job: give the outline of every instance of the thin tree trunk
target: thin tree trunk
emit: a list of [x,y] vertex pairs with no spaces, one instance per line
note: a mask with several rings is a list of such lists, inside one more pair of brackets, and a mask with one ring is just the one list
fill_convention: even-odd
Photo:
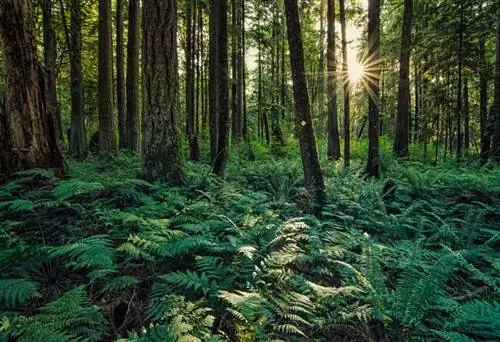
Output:
[[190,160],[197,161],[199,158],[199,151],[195,126],[195,94],[194,90],[195,86],[194,61],[194,52],[193,27],[194,25],[193,14],[195,10],[193,12],[193,3],[187,0],[186,5],[187,9],[186,14],[186,56],[185,60],[186,64],[186,91],[185,89],[187,117],[186,118],[186,132],[189,143],[189,156]]
[[341,24],[342,46],[342,69],[344,88],[343,90],[344,94],[344,167],[347,168],[350,166],[350,87],[348,73],[348,63],[347,50],[346,29],[345,6],[345,0],[340,0],[340,20]]
[[492,148],[492,154],[494,158],[498,161],[500,161],[500,5],[497,9],[496,24],[496,52],[495,75],[494,83],[495,105],[495,122],[493,139]]
[[470,122],[469,103],[469,98],[468,79],[466,78],[464,79],[463,98],[463,103],[464,125],[464,144],[463,148],[466,155],[470,147],[470,127],[469,120]]
[[290,57],[290,66],[292,73],[293,89],[297,114],[296,122],[301,154],[302,163],[306,186],[310,188],[313,194],[313,198],[318,205],[324,203],[324,185],[323,176],[318,157],[315,138],[313,130],[307,84],[305,74],[303,47],[297,0],[285,0],[285,7]]
[[140,148],[140,142],[139,138],[140,126],[140,116],[138,96],[139,96],[139,65],[140,9],[140,0],[129,0],[128,21],[127,57],[126,93],[126,102],[127,106],[126,115],[126,125],[128,132],[127,148],[137,152]]
[[143,0],[143,106],[143,164],[142,173],[144,178],[148,180],[157,180],[177,185],[183,183],[182,160],[176,122],[178,111],[178,72],[177,49],[177,0]]
[[464,7],[463,0],[461,0],[460,9],[460,18],[459,41],[459,49],[457,58],[458,62],[458,77],[457,100],[456,122],[457,128],[457,142],[456,151],[457,161],[460,162],[462,155],[462,118],[462,74],[463,34]]
[[413,1],[411,0],[405,0],[404,5],[403,25],[401,43],[400,72],[400,79],[398,95],[398,100],[396,124],[396,135],[394,147],[395,155],[401,158],[406,158],[408,155],[409,132],[410,88],[409,80],[410,66],[411,38],[411,28]]
[[99,92],[98,96],[99,116],[99,148],[101,153],[110,153],[116,151],[116,140],[114,126],[113,103],[113,78],[112,55],[112,41],[111,0],[99,0],[99,37],[98,41],[99,45],[98,50],[98,82]]
[[317,134],[320,139],[324,136],[324,100],[325,78],[325,12],[325,0],[320,0],[320,42],[319,47],[320,51],[318,71],[318,114],[319,118],[318,123],[318,130]]
[[489,129],[488,110],[487,105],[488,101],[487,97],[488,81],[488,75],[486,57],[485,41],[485,37],[483,36],[480,41],[479,51],[481,68],[480,71],[480,119],[481,149],[480,154],[482,162],[486,162],[490,153],[491,145],[491,137],[489,133]]
[[43,68],[37,63],[34,15],[32,11],[31,0],[2,0],[0,4],[0,39],[2,47],[5,76],[5,112],[0,112],[0,154],[2,158],[0,165],[0,180],[7,180],[14,172],[30,168],[53,168],[59,175],[63,174],[64,163],[60,149],[55,117],[53,110],[48,102],[48,87]]
[[218,39],[220,32],[220,25],[219,21],[221,9],[221,0],[212,0],[210,8],[209,47],[209,117],[210,145],[211,160],[213,165],[217,157],[218,143],[218,117],[219,105],[218,101],[219,97],[218,92],[219,79],[218,66]]
[[340,143],[338,123],[337,102],[337,76],[336,52],[335,16],[335,0],[328,0],[327,8],[327,32],[327,49],[328,93],[328,148],[327,155],[329,159],[339,160],[340,156]]
[[369,47],[370,69],[368,73],[374,78],[368,82],[370,88],[369,93],[368,128],[369,141],[368,152],[368,159],[366,171],[369,176],[378,177],[380,173],[379,148],[379,108],[380,104],[379,91],[380,59],[380,0],[369,0],[368,9],[368,37]]
[[123,20],[124,22],[123,7],[124,7],[123,0],[116,0],[116,86],[118,119],[119,139],[119,148],[122,149],[128,148],[128,128],[126,123],[125,81],[124,56],[124,27]]

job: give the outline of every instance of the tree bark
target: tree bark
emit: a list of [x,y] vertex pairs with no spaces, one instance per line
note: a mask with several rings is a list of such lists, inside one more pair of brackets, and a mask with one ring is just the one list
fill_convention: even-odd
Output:
[[139,0],[129,0],[128,19],[127,59],[126,92],[126,110],[127,148],[138,152],[140,148],[139,134],[140,130],[140,117],[138,96],[139,94],[139,61],[140,13]]
[[218,90],[217,94],[218,112],[219,113],[217,125],[218,131],[217,148],[217,152],[213,168],[214,173],[221,174],[225,171],[226,164],[228,159],[229,135],[230,122],[229,111],[228,71],[228,7],[227,0],[214,0],[214,3],[218,3],[219,10],[217,44],[216,43],[217,53],[217,64],[218,75],[217,82]]
[[194,53],[193,26],[195,26],[195,20],[193,20],[193,13],[196,13],[196,10],[193,10],[193,3],[187,0],[186,5],[186,81],[186,90],[185,94],[186,98],[186,109],[187,113],[186,118],[186,132],[189,143],[189,156],[190,160],[197,161],[199,158],[199,149],[196,135],[195,114],[195,86]]
[[124,5],[122,0],[116,0],[116,87],[118,120],[119,140],[119,148],[122,149],[128,148],[128,130],[125,109],[125,81],[124,58],[124,28],[123,19],[124,21],[123,9]]
[[315,138],[313,129],[308,91],[305,74],[303,45],[302,40],[302,36],[297,3],[297,0],[285,0],[285,7],[290,57],[290,66],[292,74],[293,90],[297,114],[296,123],[296,128],[298,135],[305,182],[306,186],[311,190],[314,200],[318,204],[323,204],[325,197],[323,176],[318,157]]
[[53,19],[54,14],[53,11],[53,0],[43,0],[42,6],[43,18],[43,31],[44,53],[44,62],[47,73],[48,91],[48,104],[51,108],[50,110],[55,114],[57,133],[60,141],[63,141],[62,127],[60,114],[57,110],[57,95],[56,82],[57,76],[56,71],[57,49],[57,43]]
[[379,95],[380,55],[380,0],[369,0],[368,7],[368,34],[369,54],[370,66],[368,73],[372,79],[368,82],[369,92],[368,131],[369,138],[368,155],[368,159],[366,171],[368,176],[375,177],[379,177],[380,173],[379,148],[379,113],[380,99]]
[[142,173],[144,178],[151,181],[157,180],[176,185],[182,184],[184,180],[183,176],[180,146],[176,124],[178,112],[178,72],[177,49],[177,0],[143,0],[143,116],[143,164]]
[[0,179],[5,180],[15,172],[31,168],[52,168],[62,176],[64,164],[59,144],[54,113],[49,103],[48,87],[43,68],[37,63],[34,15],[32,11],[31,1],[25,0],[2,0],[0,4],[0,39],[2,43],[5,76],[5,112],[0,112],[0,154],[2,158],[0,165]]
[[479,51],[479,55],[481,67],[480,72],[480,125],[481,143],[480,141],[481,148],[480,153],[481,159],[483,163],[487,161],[490,153],[491,145],[491,138],[489,126],[488,111],[487,105],[488,105],[487,93],[488,89],[488,72],[487,67],[485,41],[485,37],[483,36],[480,41]]
[[218,68],[218,40],[220,29],[220,23],[219,21],[221,9],[221,2],[224,0],[212,0],[210,8],[209,39],[209,120],[210,142],[210,148],[212,164],[214,163],[217,157],[218,143],[218,112],[219,108],[218,97],[218,81],[219,77]]
[[410,93],[409,75],[410,71],[411,36],[413,0],[405,0],[404,5],[403,25],[401,43],[400,72],[400,77],[398,95],[398,99],[396,123],[396,136],[394,145],[395,155],[401,158],[408,157],[409,129]]
[[112,55],[112,31],[111,0],[99,0],[98,55],[98,84],[99,92],[98,96],[99,118],[99,148],[101,153],[113,153],[116,149],[116,141],[114,127],[113,102],[113,78]]
[[461,0],[460,5],[460,18],[459,41],[459,49],[457,57],[458,65],[458,76],[457,99],[456,119],[457,131],[457,142],[456,151],[457,161],[460,162],[462,155],[462,143],[463,139],[462,134],[462,96],[462,76],[463,54],[463,31],[464,11],[464,7],[463,0]]
[[340,0],[340,20],[341,24],[342,46],[342,72],[344,79],[343,81],[344,85],[344,90],[343,88],[344,96],[344,165],[346,169],[350,166],[350,84],[348,74],[348,63],[347,50],[346,29],[345,6],[345,0]]
[[464,152],[466,155],[470,147],[470,125],[469,120],[470,122],[469,103],[469,98],[468,79],[464,77],[463,96],[463,103],[464,125],[464,142],[463,146]]
[[328,90],[328,146],[327,155],[329,159],[338,160],[340,157],[340,143],[338,123],[337,102],[337,76],[336,52],[335,16],[335,0],[328,0],[327,19],[327,52]]
[[495,74],[494,84],[495,104],[495,119],[494,132],[492,146],[492,154],[495,159],[500,162],[500,6],[498,6],[496,14],[496,51]]

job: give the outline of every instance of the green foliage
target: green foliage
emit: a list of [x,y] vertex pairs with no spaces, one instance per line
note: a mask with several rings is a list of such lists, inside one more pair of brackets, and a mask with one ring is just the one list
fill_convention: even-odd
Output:
[[185,188],[171,188],[136,180],[133,173],[137,161],[120,157],[105,164],[99,160],[70,165],[70,179],[58,180],[48,173],[30,171],[0,188],[0,305],[0,338],[15,338],[22,341],[59,341],[116,339],[126,341],[287,341],[320,340],[326,336],[336,336],[339,341],[372,341],[384,335],[387,341],[498,340],[500,269],[498,262],[500,195],[497,170],[430,168],[418,163],[386,163],[386,179],[377,181],[360,179],[362,165],[352,167],[351,172],[339,172],[333,163],[325,170],[328,200],[318,217],[303,215],[308,198],[301,186],[299,163],[295,159],[269,160],[262,164],[240,161],[238,172],[230,171],[224,181],[206,173],[207,167],[189,164],[187,176],[193,183]]

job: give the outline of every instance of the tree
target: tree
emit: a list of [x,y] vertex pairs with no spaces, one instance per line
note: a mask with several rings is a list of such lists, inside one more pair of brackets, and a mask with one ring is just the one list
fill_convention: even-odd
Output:
[[[67,40],[68,49],[70,53],[71,85],[71,117],[70,148],[72,155],[76,158],[81,158],[87,153],[87,142],[85,128],[83,105],[83,93],[82,84],[83,78],[81,56],[81,39],[82,41],[81,28],[82,25],[80,0],[71,0],[70,15],[71,13],[71,26],[69,36]],[[61,8],[64,8],[60,0]]]
[[327,154],[329,159],[339,160],[340,156],[340,147],[338,121],[337,106],[337,95],[336,91],[337,75],[336,57],[335,26],[335,0],[328,0],[327,8],[327,54],[328,88],[328,149]]
[[176,122],[176,118],[178,114],[178,91],[177,28],[177,0],[144,0],[143,5],[143,119],[143,160],[142,175],[146,180],[155,181],[163,181],[175,185],[183,183],[182,160]]
[[344,166],[347,168],[350,164],[350,84],[348,74],[348,63],[347,50],[346,29],[345,4],[345,0],[340,0],[340,16],[342,43],[342,72],[344,79],[343,81],[344,85],[343,94],[344,92]]
[[112,41],[111,0],[99,0],[99,15],[98,40],[99,44],[98,49],[98,81],[99,93],[98,97],[99,117],[99,144],[100,152],[107,153],[115,151],[116,147],[116,141],[114,128],[113,111],[113,79],[112,56]]
[[124,26],[123,22],[124,18],[123,13],[123,6],[124,8],[123,0],[117,0],[116,3],[116,88],[118,120],[119,142],[119,148],[122,149],[127,148],[127,132],[125,108],[125,86],[124,53]]
[[409,74],[410,70],[411,34],[411,28],[413,4],[413,0],[404,0],[404,6],[403,25],[401,43],[400,72],[400,76],[398,94],[398,101],[396,119],[396,136],[394,144],[395,155],[402,158],[408,157],[409,129],[410,92]]
[[218,7],[218,18],[211,18],[217,20],[217,37],[212,37],[217,39],[216,44],[217,89],[217,106],[219,115],[217,121],[218,138],[217,139],[217,150],[215,158],[213,162],[213,169],[214,173],[219,174],[223,173],[228,159],[229,133],[230,120],[229,115],[229,111],[228,70],[228,9],[227,0],[213,0],[213,6]]
[[500,161],[500,5],[497,5],[496,20],[496,51],[495,74],[494,82],[495,116],[495,123],[493,139],[492,146],[492,154],[496,159],[496,160]]
[[218,39],[220,28],[220,22],[219,22],[221,7],[221,0],[212,0],[210,7],[209,38],[209,122],[210,144],[210,150],[212,165],[217,157],[218,143],[218,137],[217,130],[219,98],[218,93],[218,81],[219,77],[218,68]]
[[199,159],[199,151],[196,134],[195,115],[195,79],[194,66],[195,68],[194,59],[194,37],[193,33],[195,24],[195,20],[193,20],[193,13],[197,12],[193,8],[193,3],[190,1],[186,1],[186,60],[185,58],[186,64],[186,109],[187,113],[186,118],[186,131],[189,143],[190,159],[195,161]]
[[490,153],[491,145],[491,138],[489,126],[488,111],[488,93],[487,95],[488,87],[488,67],[486,59],[486,46],[485,48],[486,40],[483,34],[480,40],[479,45],[480,73],[480,131],[481,139],[480,143],[481,147],[480,154],[482,162],[485,163],[488,159]]
[[134,151],[138,151],[140,148],[139,134],[140,126],[140,118],[138,97],[139,89],[139,23],[140,13],[139,0],[129,0],[128,19],[127,59],[126,92],[126,122],[125,126],[127,131],[127,136],[126,147]]
[[369,103],[368,120],[369,126],[368,125],[369,134],[368,159],[366,172],[369,176],[378,177],[380,172],[379,157],[379,114],[380,98],[379,94],[380,66],[380,0],[369,0],[368,5],[368,45],[369,49],[368,53],[370,64],[368,72],[370,79],[368,83]]
[[302,163],[306,186],[312,191],[314,200],[319,204],[324,203],[324,185],[323,176],[318,157],[315,138],[313,130],[308,91],[305,74],[303,47],[297,0],[285,0],[285,7],[290,57],[290,67],[292,72],[293,90],[297,114],[296,123],[296,129],[299,140]]
[[35,34],[34,30],[35,24],[30,0],[2,0],[0,4],[0,33],[6,78],[5,89],[5,111],[0,111],[0,154],[2,158],[0,165],[0,178],[8,177],[14,172],[30,168],[54,168],[59,174],[63,173],[63,159],[59,146],[54,110],[49,103],[48,92],[48,86],[45,74],[41,66],[37,63]]
[[61,142],[63,139],[61,121],[60,113],[57,110],[57,95],[56,84],[57,74],[56,70],[57,50],[57,43],[55,30],[53,20],[53,0],[43,0],[42,6],[43,20],[43,31],[44,53],[44,62],[47,73],[48,89],[49,95],[48,104],[51,108],[50,110],[55,113],[57,132]]

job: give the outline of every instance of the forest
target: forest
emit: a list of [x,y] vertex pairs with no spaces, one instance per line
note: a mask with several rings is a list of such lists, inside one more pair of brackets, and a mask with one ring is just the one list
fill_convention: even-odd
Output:
[[493,0],[0,0],[0,342],[125,341],[237,342],[284,341],[364,342],[435,341],[500,341],[500,4]]

